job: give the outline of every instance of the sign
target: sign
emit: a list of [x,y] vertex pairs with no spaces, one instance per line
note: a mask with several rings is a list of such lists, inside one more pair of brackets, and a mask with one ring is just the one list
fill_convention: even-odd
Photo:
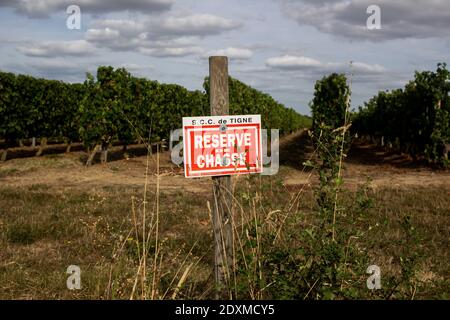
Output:
[[198,177],[242,174],[257,173],[261,173],[263,169],[262,162],[261,119],[260,115],[242,115],[240,116],[217,116],[195,117],[183,117],[183,136],[185,177],[189,178]]

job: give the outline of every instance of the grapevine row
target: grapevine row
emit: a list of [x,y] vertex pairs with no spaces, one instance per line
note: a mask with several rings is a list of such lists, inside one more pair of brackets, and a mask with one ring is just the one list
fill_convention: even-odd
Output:
[[448,155],[450,140],[450,73],[447,69],[445,63],[439,63],[435,72],[427,71],[415,73],[414,80],[410,81],[404,88],[391,91],[381,92],[366,103],[364,108],[360,108],[353,120],[353,131],[361,135],[369,137],[373,140],[411,155],[415,158],[424,157],[430,162],[448,165]]
[[[72,142],[81,141],[91,152],[100,146],[104,148],[116,141],[121,141],[125,146],[139,140],[144,142],[151,135],[151,143],[169,138],[170,131],[180,127],[182,116],[200,116],[209,114],[209,79],[205,78],[204,91],[190,91],[181,86],[173,84],[162,84],[158,82],[132,76],[126,69],[102,66],[98,68],[96,77],[88,73],[86,82],[71,84],[53,80],[40,79],[29,76],[0,72],[0,140],[4,140],[5,148],[15,146],[19,140],[40,137],[50,138],[61,141]],[[309,118],[301,115],[277,102],[273,98],[230,77],[230,114],[262,114],[263,127],[280,129],[282,133],[288,133],[309,125]]]

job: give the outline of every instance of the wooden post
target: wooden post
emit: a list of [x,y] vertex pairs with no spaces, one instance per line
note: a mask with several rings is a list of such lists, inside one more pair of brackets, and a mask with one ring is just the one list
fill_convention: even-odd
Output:
[[7,157],[8,149],[6,145],[5,148],[2,152],[2,154],[0,160],[2,162],[6,161]]
[[444,157],[447,161],[449,159],[448,155],[450,151],[450,144],[445,144],[444,149]]
[[[216,299],[225,298],[230,282],[230,273],[233,261],[232,240],[232,219],[231,215],[232,201],[232,188],[230,176],[223,176],[219,177],[213,177],[213,193],[214,197],[212,222],[214,235],[215,257],[214,261],[215,265],[214,269],[216,289]],[[210,107],[212,116],[229,114],[229,99],[228,76],[228,61],[227,57],[214,56],[209,58],[210,90]]]
[[66,151],[64,152],[69,153],[71,150],[71,145],[72,147],[71,141],[69,141],[67,142]]
[[101,162],[102,164],[106,164],[107,163],[108,151],[108,143],[103,142],[101,148]]
[[48,138],[44,137],[40,139],[40,143],[38,151],[37,150],[36,156],[41,156],[47,146],[47,139]]
[[97,152],[101,149],[101,145],[97,143],[93,149],[93,150],[88,149],[88,158],[86,164],[86,166],[91,166]]

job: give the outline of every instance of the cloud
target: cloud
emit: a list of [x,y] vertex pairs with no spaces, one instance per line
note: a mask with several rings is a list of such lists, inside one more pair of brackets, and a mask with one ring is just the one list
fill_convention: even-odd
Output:
[[199,42],[199,38],[195,36],[185,36],[176,38],[171,39],[161,40],[156,40],[152,41],[152,45],[158,47],[166,47],[170,48],[196,46]]
[[82,13],[98,14],[125,11],[132,11],[146,13],[158,13],[170,10],[175,0],[129,0],[125,1],[121,0],[79,0],[75,1],[71,0],[2,0],[0,3],[0,7],[9,7],[14,8],[17,13],[32,18],[48,18],[51,14],[59,11],[64,12],[69,5],[75,4],[79,6]]
[[144,68],[149,69],[153,69],[153,67],[151,66],[144,66],[139,64],[133,63],[122,63],[117,66],[119,68],[124,68],[130,71],[136,71],[140,70]]
[[324,66],[320,61],[308,57],[300,56],[285,55],[283,56],[269,58],[266,62],[266,66],[267,65],[274,68],[291,70],[296,69],[302,69],[311,67],[315,68]]
[[[331,62],[324,62],[311,58],[303,56],[283,55],[284,56],[272,57],[266,60],[266,66],[271,67],[269,68],[285,71],[292,71],[301,70],[305,72],[306,78],[313,74],[316,78],[318,74],[327,74],[335,72],[340,73],[347,73],[350,71],[350,67],[349,63]],[[352,62],[353,73],[360,75],[377,75],[387,71],[384,67],[378,64],[370,64],[359,62]]]
[[353,62],[353,70],[354,68],[355,72],[366,73],[366,74],[371,73],[382,73],[386,71],[386,69],[382,66],[378,64],[369,64],[358,62]]
[[242,24],[238,22],[218,16],[209,14],[194,14],[194,15],[183,17],[168,17],[153,25],[153,26],[158,34],[182,36],[189,35],[205,36],[210,35],[216,35],[228,31],[240,28]]
[[92,55],[95,50],[94,46],[88,42],[84,40],[75,40],[73,41],[56,41],[40,43],[39,44],[33,43],[29,45],[24,46],[20,46],[16,49],[27,56],[34,57],[52,57],[75,56],[81,56]]
[[33,70],[31,73],[38,76],[51,79],[59,79],[69,81],[83,79],[85,75],[89,70],[90,66],[82,66],[75,62],[59,59],[44,59],[37,61],[32,61],[25,64],[27,70]]
[[253,54],[252,50],[246,48],[228,47],[228,48],[210,51],[205,54],[205,57],[210,56],[226,56],[231,59],[236,60],[246,60],[250,59],[253,55]]
[[88,30],[85,35],[86,40],[91,43],[99,47],[103,47],[111,49],[117,51],[125,51],[132,50],[138,47],[141,43],[143,39],[140,35],[132,36],[127,36],[123,34],[118,30],[113,29],[106,27],[107,28],[99,29],[94,28]]
[[[301,25],[312,26],[323,32],[351,39],[362,39],[373,41],[408,38],[415,38],[450,37],[450,0],[377,0],[374,4],[373,0],[278,0],[285,15],[290,18],[295,20]],[[381,30],[368,30],[366,26],[367,18],[371,15],[366,12],[368,7],[373,4],[379,5],[381,12]]]
[[108,29],[118,31],[122,37],[138,37],[147,39],[170,38],[193,36],[203,37],[222,34],[222,33],[240,28],[242,24],[238,22],[218,16],[209,14],[195,14],[178,18],[172,16],[156,18],[145,17],[140,20],[112,19],[99,20],[94,23],[95,29]]
[[117,30],[107,27],[103,29],[89,29],[86,33],[86,39],[91,43],[102,48],[107,48],[116,51],[133,51],[143,53],[141,54],[157,57],[178,57],[202,53],[203,51],[198,45],[199,37],[181,37],[170,39],[157,39],[153,40],[149,38],[148,33],[142,31],[146,28],[131,30],[128,26],[120,25]]
[[[204,14],[181,17],[162,17],[138,20],[112,19],[101,20],[94,22],[93,27],[87,30],[85,37],[87,41],[99,47],[108,48],[114,51],[138,51],[144,54],[159,57],[177,57],[203,53],[203,50],[199,47],[199,43],[204,37],[216,35],[239,28],[241,24],[232,20],[213,15]],[[241,51],[239,53],[242,57],[245,53]]]
[[182,57],[194,54],[201,54],[204,50],[199,47],[162,47],[160,48],[140,48],[139,52],[140,51],[143,54],[155,57]]

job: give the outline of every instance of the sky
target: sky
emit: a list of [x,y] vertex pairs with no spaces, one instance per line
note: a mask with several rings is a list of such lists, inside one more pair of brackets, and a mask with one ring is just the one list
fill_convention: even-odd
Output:
[[[0,0],[0,70],[71,82],[83,82],[86,78],[86,71],[95,74],[98,65],[108,65],[127,68],[132,74],[165,83],[177,83],[191,90],[201,90],[204,77],[208,75],[208,56],[225,55],[229,57],[229,74],[257,89],[270,94],[277,100],[303,114],[310,114],[309,103],[314,95],[314,82],[333,72],[346,73],[351,80],[353,109],[360,106],[379,91],[403,87],[414,75],[414,71],[435,70],[438,62],[450,62],[450,0],[202,0]],[[80,8],[80,29],[67,28],[75,22],[72,10],[66,11],[71,4]],[[374,17],[373,4],[379,8],[379,20]],[[368,28],[367,19],[370,25],[379,22],[379,28]]]

